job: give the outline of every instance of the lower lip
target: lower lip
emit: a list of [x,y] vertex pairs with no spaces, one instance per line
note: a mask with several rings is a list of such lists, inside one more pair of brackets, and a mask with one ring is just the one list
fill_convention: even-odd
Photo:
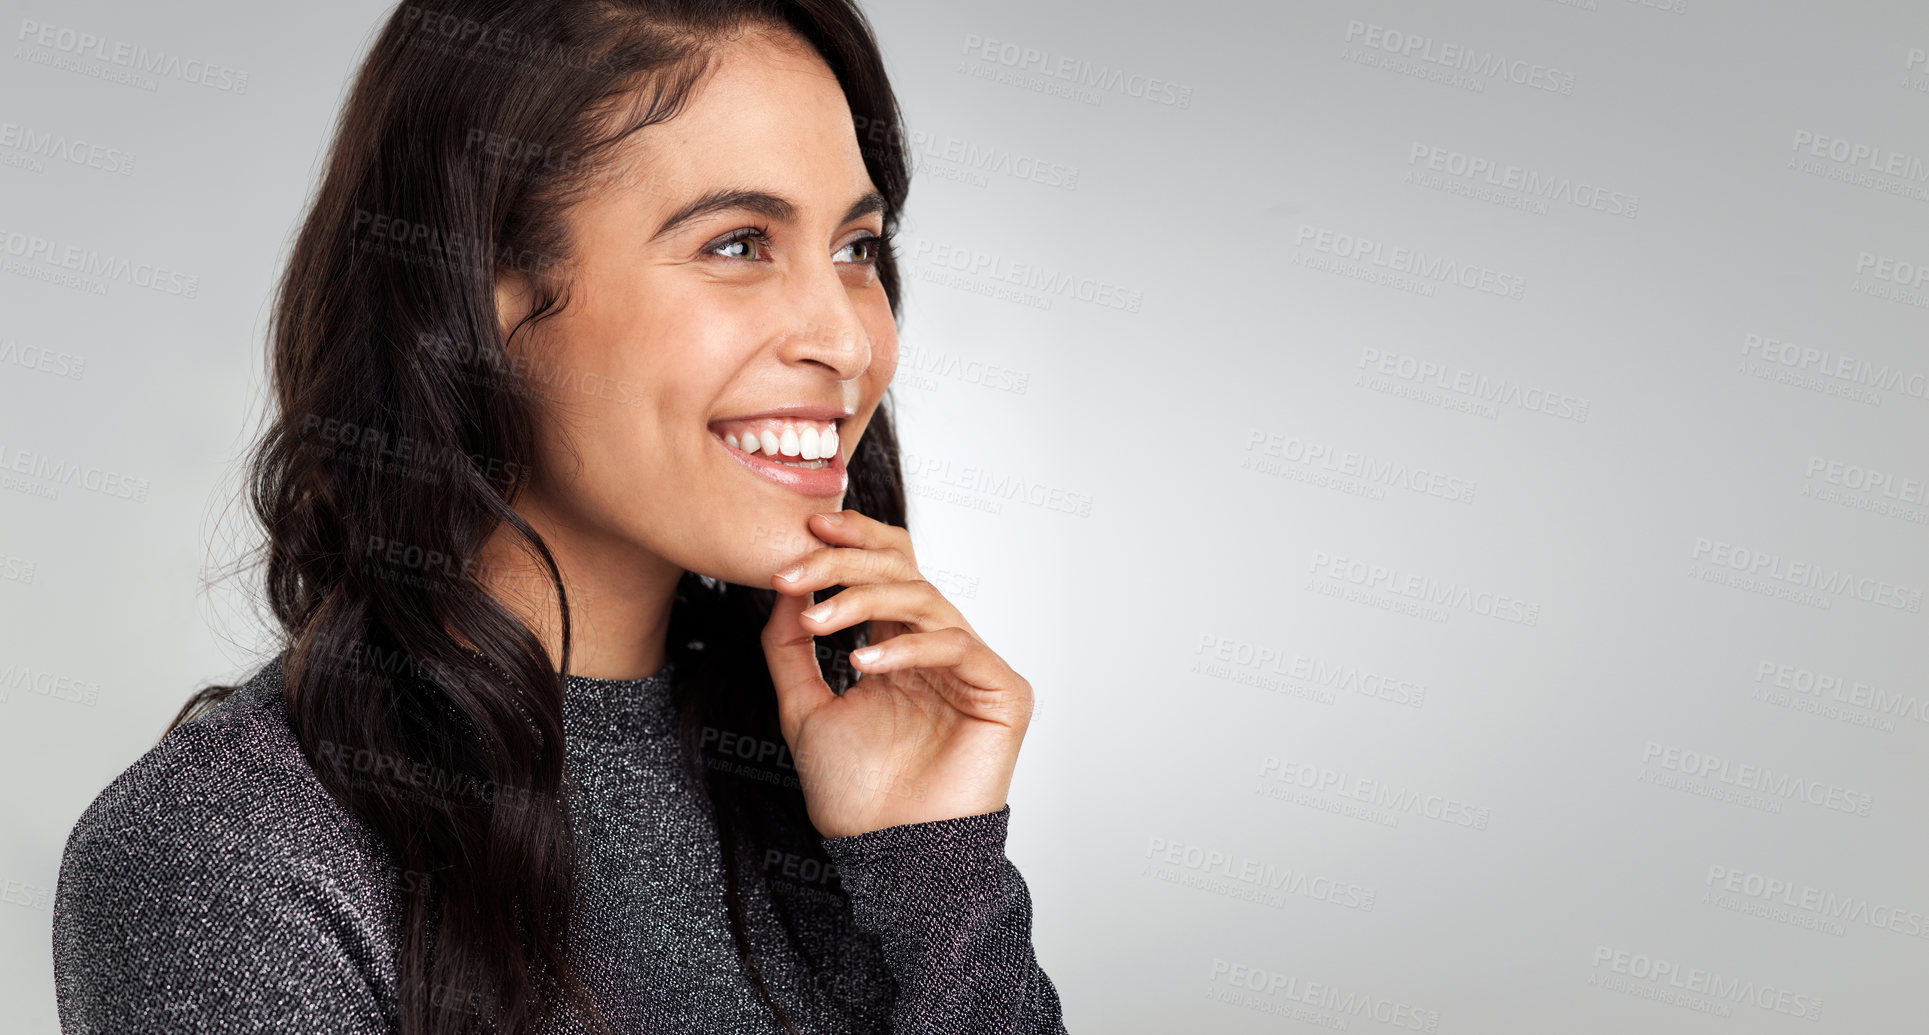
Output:
[[839,449],[838,455],[826,458],[829,462],[823,467],[811,469],[788,466],[759,454],[753,455],[728,445],[720,436],[710,434],[719,447],[745,468],[773,483],[807,496],[818,497],[836,497],[845,492],[847,487],[847,471]]

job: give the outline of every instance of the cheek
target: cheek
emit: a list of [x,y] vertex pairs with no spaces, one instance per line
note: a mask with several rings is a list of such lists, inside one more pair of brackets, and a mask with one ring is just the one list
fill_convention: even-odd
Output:
[[692,374],[715,371],[747,333],[745,307],[697,286],[667,283],[648,291],[638,291],[627,301],[622,317],[623,328],[614,340],[615,362],[653,382],[677,383]]
[[661,425],[660,432],[676,439],[680,428],[702,427],[709,417],[708,408],[720,397],[745,360],[744,342],[756,340],[741,305],[720,304],[714,296],[700,291],[661,294],[639,303],[623,328],[608,341],[609,371],[636,388],[642,405],[628,409],[628,421]]

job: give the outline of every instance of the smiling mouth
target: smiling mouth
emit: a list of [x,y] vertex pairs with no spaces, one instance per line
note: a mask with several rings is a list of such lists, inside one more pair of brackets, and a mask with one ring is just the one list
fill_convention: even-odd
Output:
[[731,448],[764,461],[807,470],[826,468],[840,452],[839,421],[787,417],[719,421],[709,426],[711,433]]

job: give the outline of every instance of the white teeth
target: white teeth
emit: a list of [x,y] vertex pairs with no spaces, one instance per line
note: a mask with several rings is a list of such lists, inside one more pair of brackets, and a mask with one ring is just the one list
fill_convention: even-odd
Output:
[[816,467],[838,455],[839,442],[834,423],[821,427],[806,423],[793,424],[787,423],[775,428],[769,427],[746,432],[740,440],[734,432],[725,432],[721,438],[728,445],[753,455],[761,454],[771,459],[786,458],[776,461],[794,465]]

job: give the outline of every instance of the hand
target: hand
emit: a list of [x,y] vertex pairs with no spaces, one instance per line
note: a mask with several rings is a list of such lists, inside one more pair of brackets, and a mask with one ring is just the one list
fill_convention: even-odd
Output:
[[[810,819],[823,837],[842,837],[898,825],[989,813],[1004,807],[1019,748],[1033,709],[1032,686],[986,646],[954,606],[919,574],[907,531],[850,510],[811,516],[808,528],[827,545],[771,580],[779,596],[761,638],[778,698],[779,725],[796,764]],[[869,642],[878,657],[851,656],[860,678],[841,696],[831,690],[818,664],[814,638],[869,620]],[[834,585],[847,587],[825,602],[826,614],[804,618],[816,590]]]

